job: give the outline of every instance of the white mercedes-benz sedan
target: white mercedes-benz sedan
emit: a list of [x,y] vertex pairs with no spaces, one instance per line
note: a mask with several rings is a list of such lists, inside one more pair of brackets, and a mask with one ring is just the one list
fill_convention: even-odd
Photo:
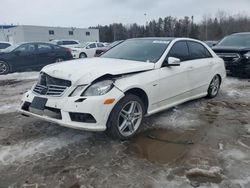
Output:
[[216,55],[207,45],[197,40],[185,38],[138,38],[126,40],[108,51],[99,58],[82,59],[48,65],[41,70],[39,79],[35,85],[28,92],[24,94],[21,104],[20,110],[23,115],[29,116],[33,116],[68,127],[79,129],[94,131],[106,131],[110,136],[120,139],[127,139],[135,135],[138,131],[142,123],[144,117],[158,112],[193,99],[204,97],[212,98],[216,96],[220,88],[222,82],[226,75],[224,64],[223,60]]

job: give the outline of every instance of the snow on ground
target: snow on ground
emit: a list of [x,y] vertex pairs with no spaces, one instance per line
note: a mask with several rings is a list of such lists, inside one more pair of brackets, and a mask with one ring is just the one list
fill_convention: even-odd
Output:
[[[113,141],[101,133],[92,133],[64,128],[47,122],[21,116],[16,113],[6,114],[16,110],[19,105],[22,94],[34,84],[38,76],[38,72],[27,72],[0,76],[0,183],[0,187],[7,187],[11,185],[18,187],[24,187],[24,185],[35,185],[43,187],[96,187],[143,187],[190,188],[194,187],[207,188],[237,188],[250,188],[250,150],[244,146],[249,146],[250,112],[249,106],[250,98],[250,81],[231,78],[226,79],[218,96],[211,100],[203,99],[195,100],[146,118],[144,124],[149,129],[160,128],[163,133],[166,129],[167,137],[161,137],[167,140],[175,140],[171,135],[177,129],[184,130],[174,134],[179,136],[177,140],[185,141],[188,130],[196,130],[191,134],[194,144],[190,145],[171,144],[157,141],[142,136],[126,142]],[[148,160],[147,156],[157,159],[156,154],[168,157],[178,152],[178,148],[186,152],[174,162],[161,164],[158,160],[152,161]],[[141,157],[130,150],[132,144],[141,149],[146,158]],[[213,182],[218,180],[222,182]]]
[[225,81],[224,81],[222,85],[222,89],[228,96],[233,97],[245,97],[250,95],[250,91],[249,80],[233,78],[229,77],[227,77]]
[[51,137],[41,138],[26,142],[22,142],[14,145],[4,146],[0,148],[0,164],[3,165],[7,165],[17,163],[24,163],[30,161],[36,154],[38,159],[43,154],[48,156],[49,152],[57,150],[67,146],[73,143],[77,143],[81,141],[82,142],[90,136],[90,134],[76,134],[73,132],[64,132],[57,135]]
[[19,73],[12,73],[5,75],[0,75],[0,80],[11,80],[15,79],[16,80],[33,80],[38,78],[39,74],[39,72],[23,72]]
[[39,72],[25,72],[21,73],[14,73],[6,75],[0,75],[0,84],[1,88],[0,97],[0,114],[10,113],[11,112],[15,112],[18,108],[21,101],[21,96],[22,98],[23,93],[30,89],[37,79],[39,74]]

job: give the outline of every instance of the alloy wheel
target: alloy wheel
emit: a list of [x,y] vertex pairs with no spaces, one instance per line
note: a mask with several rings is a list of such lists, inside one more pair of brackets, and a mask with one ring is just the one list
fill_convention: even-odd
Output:
[[139,102],[135,101],[130,101],[123,107],[119,114],[118,121],[118,127],[120,134],[127,137],[135,133],[139,127],[142,120],[143,111],[141,106]]
[[218,92],[220,87],[220,81],[219,76],[215,76],[212,80],[210,86],[211,91],[211,95],[213,95],[213,96],[217,95]]
[[3,74],[7,72],[8,68],[6,64],[2,62],[0,62],[0,74]]

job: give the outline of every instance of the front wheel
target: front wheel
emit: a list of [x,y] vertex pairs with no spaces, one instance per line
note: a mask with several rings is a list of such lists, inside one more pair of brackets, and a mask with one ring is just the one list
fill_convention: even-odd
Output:
[[219,75],[215,75],[210,83],[209,87],[207,92],[208,92],[207,98],[208,96],[208,98],[212,98],[216,97],[219,91],[221,82]]
[[142,101],[138,96],[130,94],[128,94],[117,103],[111,113],[108,121],[106,133],[110,136],[116,139],[124,140],[128,139],[132,137],[137,133],[140,127],[143,120],[143,117],[145,113],[145,107]]
[[11,71],[10,70],[9,66],[6,62],[0,61],[0,75],[7,74]]

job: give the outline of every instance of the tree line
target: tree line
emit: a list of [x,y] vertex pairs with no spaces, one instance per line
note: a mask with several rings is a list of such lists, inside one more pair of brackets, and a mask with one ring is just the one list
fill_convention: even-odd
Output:
[[99,25],[95,27],[89,27],[99,29],[101,42],[112,42],[118,40],[124,40],[129,38],[144,37],[188,37],[203,40],[220,40],[225,36],[233,33],[240,32],[245,32],[250,31],[250,17],[244,14],[230,15],[224,12],[220,11],[214,16],[205,15],[199,23],[194,22],[194,17],[185,16],[184,18],[179,19],[175,17],[169,16],[156,20],[152,20],[148,22],[144,25],[133,24],[125,25],[121,23],[115,23],[108,25],[103,26]]

